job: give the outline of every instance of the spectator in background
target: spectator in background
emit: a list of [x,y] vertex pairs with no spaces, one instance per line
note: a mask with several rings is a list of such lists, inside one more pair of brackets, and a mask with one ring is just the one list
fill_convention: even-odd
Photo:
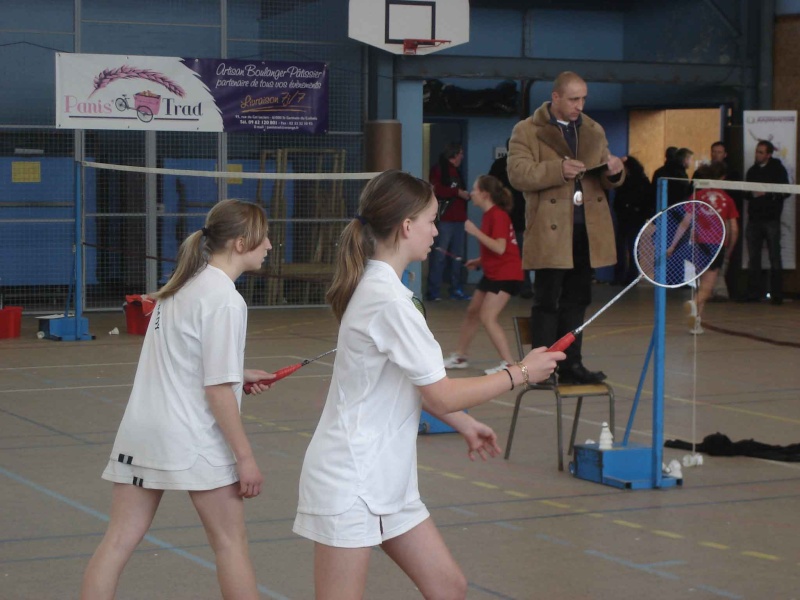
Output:
[[[691,194],[691,187],[687,170],[690,167],[693,153],[689,148],[678,148],[672,157],[667,159],[662,167],[656,170],[653,176],[652,185],[652,195],[654,206],[657,206],[658,179],[663,177],[672,180],[667,182],[667,205],[671,206],[679,202],[686,200]],[[687,180],[685,182],[673,181],[679,179]],[[666,155],[669,158],[669,148]]]
[[439,157],[438,163],[430,168],[429,181],[433,186],[435,195],[439,203],[438,222],[437,226],[438,234],[434,242],[434,248],[429,257],[429,268],[427,298],[432,301],[438,301],[442,298],[440,288],[446,264],[450,266],[450,285],[449,292],[451,299],[468,300],[471,298],[464,293],[461,286],[462,268],[466,237],[464,225],[467,218],[467,205],[470,195],[466,188],[460,169],[464,155],[462,144],[455,142],[451,142],[445,146]]
[[[507,162],[508,156],[507,154],[496,159],[491,166],[488,174],[497,178],[505,187],[511,191],[513,203],[510,214],[520,252],[522,251],[525,228],[525,200],[522,193],[511,186],[508,176],[507,169]],[[520,289],[519,295],[523,298],[528,299],[532,298],[531,279],[530,280],[531,271],[525,270],[523,273],[523,280]],[[508,148],[508,139],[506,143],[506,148]]]
[[[764,295],[761,267],[761,249],[766,240],[770,264],[770,298],[773,305],[780,305],[783,301],[781,244],[780,239],[780,222],[784,199],[789,195],[781,193],[748,192],[746,196],[748,200],[748,221],[745,234],[749,258],[748,265],[749,272],[747,301],[759,301]],[[774,145],[768,141],[762,140],[757,143],[755,154],[755,164],[747,170],[746,181],[763,183],[788,184],[788,174],[781,161],[773,157]]]
[[615,190],[613,206],[616,217],[617,265],[616,263],[614,283],[618,285],[626,285],[632,282],[637,276],[638,272],[633,255],[634,244],[638,233],[644,224],[655,212],[655,206],[651,193],[651,183],[645,172],[643,165],[633,156],[629,155],[624,161],[624,166],[626,175],[625,180],[621,186]]
[[[730,297],[730,290],[735,290],[736,274],[740,271],[741,261],[741,245],[736,245],[721,269],[717,278],[710,301],[727,301]],[[740,173],[729,165],[727,147],[723,141],[716,141],[710,146],[711,164],[720,163],[724,166],[726,174],[725,179],[729,181],[741,181]],[[733,199],[738,213],[743,215],[743,195],[741,191],[727,190],[726,193]]]

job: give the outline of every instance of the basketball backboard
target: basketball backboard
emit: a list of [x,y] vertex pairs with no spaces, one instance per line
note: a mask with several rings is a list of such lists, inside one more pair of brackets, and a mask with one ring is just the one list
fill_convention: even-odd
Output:
[[449,43],[428,46],[423,44],[415,47],[415,54],[427,54],[468,42],[469,38],[469,0],[349,0],[349,37],[395,54],[404,54],[404,40],[447,40]]

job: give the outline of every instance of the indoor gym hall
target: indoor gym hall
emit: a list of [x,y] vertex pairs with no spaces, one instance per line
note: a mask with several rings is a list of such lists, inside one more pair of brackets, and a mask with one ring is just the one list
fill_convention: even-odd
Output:
[[[423,499],[469,581],[469,599],[686,598],[797,598],[800,587],[800,515],[800,464],[741,457],[705,457],[703,466],[683,468],[683,486],[666,489],[623,490],[580,479],[557,470],[555,404],[552,391],[525,394],[510,459],[471,463],[457,433],[419,435],[419,484]],[[131,388],[142,337],[125,334],[122,312],[90,314],[93,343],[57,342],[36,339],[37,319],[24,316],[20,338],[0,341],[0,463],[2,518],[0,597],[6,599],[76,599],[84,567],[105,529],[111,486],[100,478]],[[696,359],[696,442],[715,432],[778,446],[798,442],[800,374],[800,304],[791,301],[778,308],[767,304],[712,303],[708,307],[706,335],[688,335],[681,306],[691,291],[684,289],[667,292],[664,439],[691,440],[693,383]],[[260,590],[264,598],[312,598],[313,544],[291,533],[301,462],[323,404],[333,363],[328,356],[275,385],[268,393],[243,399],[242,415],[265,479],[264,494],[246,503],[248,534]],[[218,597],[211,550],[187,494],[167,493],[149,533],[122,574],[119,599],[201,599]],[[617,439],[622,438],[653,324],[653,286],[641,282],[584,332],[586,363],[607,373],[616,393]],[[250,310],[246,366],[273,370],[335,348],[337,324],[327,308]],[[418,598],[412,583],[378,550],[372,556],[366,598],[390,599]],[[464,305],[447,301],[427,305],[428,323],[445,351],[455,344]],[[505,447],[516,390],[470,412],[494,428]],[[597,438],[608,409],[603,398],[585,400],[576,443]],[[651,437],[651,384],[648,376],[630,440],[648,444]],[[467,375],[476,375],[496,360],[487,338],[479,333]],[[507,335],[513,341],[512,316],[529,314],[530,302],[516,297],[503,314]],[[590,315],[619,290],[597,284]],[[665,448],[663,460],[681,459],[687,451]],[[574,400],[565,400],[565,431],[570,427]],[[123,335],[107,335],[116,326]]]

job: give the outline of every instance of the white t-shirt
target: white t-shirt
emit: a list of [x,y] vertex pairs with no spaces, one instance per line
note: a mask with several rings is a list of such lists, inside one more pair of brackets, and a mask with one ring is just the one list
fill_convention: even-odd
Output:
[[247,317],[247,305],[229,277],[218,268],[208,265],[173,296],[158,302],[150,320],[143,345],[132,391],[114,445],[111,458],[139,466],[163,470],[181,470],[191,467],[199,454],[215,466],[234,465],[235,459],[215,419],[205,396],[205,386],[232,382],[239,406],[241,402]]
[[445,377],[441,348],[432,335],[423,317],[411,300],[412,292],[402,284],[394,270],[387,263],[371,260],[346,309],[340,327],[332,380],[324,409],[312,440],[307,450],[300,479],[298,512],[320,515],[334,515],[347,511],[360,496],[374,514],[392,514],[419,497],[417,482],[416,446],[422,398],[417,387],[431,384]]

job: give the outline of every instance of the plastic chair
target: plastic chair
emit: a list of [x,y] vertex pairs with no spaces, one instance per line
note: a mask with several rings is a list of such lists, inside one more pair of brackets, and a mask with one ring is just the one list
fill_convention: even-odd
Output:
[[[613,389],[608,383],[586,384],[558,384],[557,375],[554,375],[555,383],[530,383],[518,393],[508,436],[504,458],[508,459],[510,455],[515,429],[523,396],[527,393],[533,391],[550,391],[554,393],[556,401],[558,461],[558,470],[563,472],[563,438],[562,423],[563,417],[562,402],[563,398],[577,398],[575,411],[568,450],[568,455],[572,454],[583,401],[584,397],[608,397],[609,403],[609,425],[613,433],[615,424],[615,398]],[[521,359],[526,353],[526,348],[531,348],[530,317],[513,317],[514,328],[518,353]]]

